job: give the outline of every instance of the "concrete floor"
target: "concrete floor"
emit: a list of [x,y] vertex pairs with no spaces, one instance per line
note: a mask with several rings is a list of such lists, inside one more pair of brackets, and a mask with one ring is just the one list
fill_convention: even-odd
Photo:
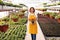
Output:
[[[37,21],[38,33],[36,39],[37,40],[45,40],[45,38],[41,29]],[[27,30],[25,40],[32,40],[31,37],[32,36],[28,33],[29,29],[28,31],[29,27],[28,28],[29,21],[27,24]]]

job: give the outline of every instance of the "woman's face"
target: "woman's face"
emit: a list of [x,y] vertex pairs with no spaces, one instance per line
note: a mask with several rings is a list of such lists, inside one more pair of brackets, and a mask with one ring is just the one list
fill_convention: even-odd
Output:
[[34,8],[30,8],[30,12],[33,13],[35,12],[35,9]]
[[32,7],[30,11],[33,12],[34,12],[33,8]]

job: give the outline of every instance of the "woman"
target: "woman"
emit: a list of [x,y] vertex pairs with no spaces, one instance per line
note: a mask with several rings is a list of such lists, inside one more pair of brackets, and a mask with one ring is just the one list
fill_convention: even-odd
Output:
[[28,15],[29,27],[29,32],[31,35],[32,40],[36,40],[37,28],[37,21],[36,23],[37,19],[37,18],[35,14],[35,10],[34,7],[31,7],[29,11],[31,13]]

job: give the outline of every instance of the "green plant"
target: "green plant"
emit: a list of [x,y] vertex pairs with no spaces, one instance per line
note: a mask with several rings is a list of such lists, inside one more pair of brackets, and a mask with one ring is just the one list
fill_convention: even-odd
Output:
[[7,2],[3,3],[7,6],[12,6],[14,4],[10,3],[5,3]]
[[60,17],[60,15],[58,15],[54,18],[59,19]]
[[19,20],[19,24],[23,24],[22,25],[26,23],[27,21],[27,19],[25,18],[20,18]]
[[[0,32],[0,36],[1,40],[4,39],[2,40],[24,40],[25,39],[26,31],[26,25],[9,25],[9,29],[4,33],[5,32]],[[19,38],[20,39],[18,39],[18,38]]]
[[50,6],[56,6],[56,4],[48,4],[50,5],[45,5],[49,7]]
[[58,13],[52,12],[51,11],[50,16],[51,16],[55,17],[57,14]]
[[25,13],[21,12],[18,12],[18,15],[23,15]]
[[3,21],[9,21],[11,19],[9,17],[5,17],[4,19],[3,17]]
[[17,15],[13,15],[12,18],[18,18],[18,16]]
[[59,3],[56,4],[60,5],[60,1]]
[[5,5],[3,1],[0,1],[0,5]]
[[0,21],[0,25],[4,25],[6,23],[4,21]]
[[49,14],[49,16],[51,12],[45,12],[42,14],[46,15]]

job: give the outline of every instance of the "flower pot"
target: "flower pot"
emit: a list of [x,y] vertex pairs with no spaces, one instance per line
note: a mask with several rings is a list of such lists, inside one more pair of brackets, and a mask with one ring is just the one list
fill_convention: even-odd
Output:
[[41,10],[43,11],[47,11],[47,9],[43,9],[45,10]]
[[51,19],[56,19],[52,16],[50,16]]
[[58,21],[59,24],[60,22],[60,18],[56,20]]
[[12,18],[13,21],[16,22],[18,21],[18,18]]
[[2,33],[2,26],[0,24],[0,30]]
[[3,25],[2,28],[3,29],[2,32],[6,32],[8,28],[8,25]]
[[8,25],[3,25],[1,26],[0,27],[0,31],[2,32],[6,32],[8,28]]
[[25,17],[24,16],[24,14],[18,16],[21,18]]
[[47,17],[50,17],[50,15],[48,14],[44,15]]

